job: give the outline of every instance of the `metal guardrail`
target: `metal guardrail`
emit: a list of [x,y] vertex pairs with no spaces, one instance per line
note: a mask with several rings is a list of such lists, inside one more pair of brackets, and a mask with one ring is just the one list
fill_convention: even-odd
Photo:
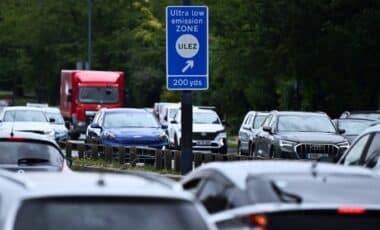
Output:
[[[131,167],[135,167],[137,162],[148,162],[154,165],[155,169],[160,170],[164,169],[170,171],[181,172],[181,151],[168,149],[169,150],[162,150],[158,149],[141,147],[113,146],[94,144],[69,142],[58,142],[60,147],[65,150],[67,158],[72,159],[73,157],[73,151],[78,151],[78,158],[81,159],[103,160],[106,162],[118,162],[121,164],[130,163]],[[227,161],[250,160],[256,159],[252,157],[233,154],[221,154],[193,151],[193,161],[194,167],[198,167],[204,163],[207,163],[217,161]]]

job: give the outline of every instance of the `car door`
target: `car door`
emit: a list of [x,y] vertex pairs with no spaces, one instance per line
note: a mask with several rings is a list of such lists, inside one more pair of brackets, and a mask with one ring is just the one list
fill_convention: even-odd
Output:
[[371,132],[359,137],[360,138],[356,141],[355,141],[354,145],[350,147],[344,155],[343,157],[338,163],[343,165],[352,166],[359,165],[363,165],[365,161],[365,156],[363,155],[367,152],[370,141],[370,140],[372,136]]
[[250,124],[253,119],[254,114],[248,114],[246,118],[243,122],[242,126],[239,132],[240,148],[245,152],[247,152],[249,148],[250,126],[251,128]]
[[179,112],[177,112],[173,119],[173,120],[168,123],[168,132],[169,138],[172,143],[170,144],[174,144],[176,140],[174,139],[178,137],[177,131],[178,132],[180,125]]
[[378,160],[380,156],[380,132],[375,132],[377,133],[373,133],[372,136],[369,141],[367,151],[366,150],[363,154],[364,159],[365,158],[364,162],[364,166],[368,167],[369,168],[379,167],[378,164]]
[[258,132],[257,136],[256,145],[256,155],[260,156],[264,156],[267,150],[266,147],[267,142],[265,139],[267,138],[268,134],[267,132],[263,130],[263,127],[265,127],[269,126],[271,121],[273,117],[273,114],[268,115],[268,116],[263,123],[263,125]]
[[271,153],[271,151],[274,151],[273,146],[275,131],[276,130],[277,116],[275,115],[274,114],[272,118],[269,122],[268,127],[272,128],[271,129],[271,132],[264,132],[263,145],[263,152],[267,158],[268,157],[269,157]]

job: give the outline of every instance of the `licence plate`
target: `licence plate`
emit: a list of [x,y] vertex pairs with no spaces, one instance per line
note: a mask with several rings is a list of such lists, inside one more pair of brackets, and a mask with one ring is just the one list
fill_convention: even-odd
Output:
[[316,160],[322,157],[328,157],[328,154],[311,153],[309,153],[308,155],[307,153],[307,158],[310,159]]
[[203,140],[195,142],[198,144],[196,145],[210,145],[210,141],[206,140]]

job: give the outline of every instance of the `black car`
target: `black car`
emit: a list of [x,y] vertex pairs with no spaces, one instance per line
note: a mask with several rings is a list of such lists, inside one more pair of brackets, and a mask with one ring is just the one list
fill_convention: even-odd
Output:
[[71,160],[66,159],[63,153],[55,142],[55,141],[48,139],[46,136],[38,134],[23,132],[16,132],[12,133],[4,132],[0,132],[0,168],[6,170],[19,172],[30,171],[45,171],[66,172],[70,172]]
[[367,128],[371,126],[374,122],[374,121],[370,119],[354,118],[344,118],[342,119],[338,119],[334,120],[335,126],[336,124],[337,129],[345,130],[343,136],[345,136],[350,143],[351,144],[355,140],[357,136]]
[[256,157],[265,158],[307,159],[314,160],[323,157],[331,157],[338,158],[349,147],[349,143],[346,138],[341,135],[345,130],[337,130],[333,123],[325,113],[317,112],[286,112],[272,111],[267,117],[257,135],[256,151],[255,152]]

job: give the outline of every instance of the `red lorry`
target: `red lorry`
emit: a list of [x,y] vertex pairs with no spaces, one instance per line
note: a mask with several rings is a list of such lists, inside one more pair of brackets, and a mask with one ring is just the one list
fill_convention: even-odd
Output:
[[77,70],[61,70],[60,89],[60,109],[69,129],[69,134],[72,139],[78,139],[81,133],[85,133],[87,126],[93,118],[98,110],[102,108],[116,108],[123,107],[125,94],[124,85],[124,72],[97,71]]

